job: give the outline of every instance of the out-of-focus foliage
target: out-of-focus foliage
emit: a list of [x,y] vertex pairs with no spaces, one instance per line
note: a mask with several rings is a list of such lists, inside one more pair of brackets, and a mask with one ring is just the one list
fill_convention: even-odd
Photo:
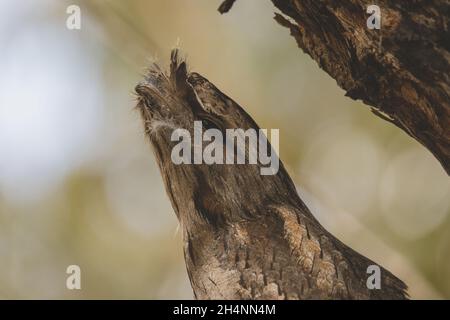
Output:
[[[67,2],[56,0],[6,0],[0,4],[0,252],[0,298],[193,298],[184,265],[181,241],[176,219],[165,192],[149,146],[145,139],[138,113],[134,111],[133,88],[153,59],[166,64],[171,48],[178,44],[186,54],[191,68],[203,74],[242,105],[263,128],[280,128],[281,157],[313,212],[328,229],[350,245],[391,270],[410,286],[412,296],[421,298],[450,297],[450,182],[440,165],[423,147],[396,128],[372,115],[368,107],[344,97],[344,92],[307,56],[301,53],[287,31],[271,20],[274,9],[269,1],[250,0],[237,2],[238,8],[221,17],[216,10],[220,1],[204,0],[87,0],[77,2],[82,11],[82,29],[70,32],[65,26]],[[82,271],[82,291],[66,290],[66,266],[78,264]]]

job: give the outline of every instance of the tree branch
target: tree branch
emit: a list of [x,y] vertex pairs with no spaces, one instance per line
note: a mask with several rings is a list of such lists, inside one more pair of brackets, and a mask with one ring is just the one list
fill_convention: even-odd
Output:
[[[369,29],[366,22],[370,15],[366,13],[367,6],[373,3],[363,0],[336,1],[332,0],[271,0],[283,14],[275,14],[275,20],[280,24],[290,29],[291,34],[296,40],[299,47],[316,61],[320,67],[336,80],[338,85],[346,91],[348,96],[356,100],[360,99],[366,104],[373,107],[376,115],[396,125],[422,144],[438,159],[448,174],[450,174],[450,34],[450,0],[389,1],[383,0],[374,1],[381,9],[381,30]],[[230,9],[235,1],[227,1],[221,7],[222,13]]]

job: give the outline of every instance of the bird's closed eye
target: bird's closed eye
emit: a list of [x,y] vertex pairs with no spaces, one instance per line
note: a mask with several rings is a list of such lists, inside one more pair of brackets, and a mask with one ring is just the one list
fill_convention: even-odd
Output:
[[208,117],[204,117],[201,119],[204,130],[213,129],[217,129],[221,131],[222,131],[220,127],[217,123],[217,122],[213,120]]
[[212,118],[210,115],[205,115],[201,118],[203,130],[205,131],[210,129],[214,129],[218,130],[221,134],[221,140],[224,145],[225,143],[225,131],[217,120],[213,119]]

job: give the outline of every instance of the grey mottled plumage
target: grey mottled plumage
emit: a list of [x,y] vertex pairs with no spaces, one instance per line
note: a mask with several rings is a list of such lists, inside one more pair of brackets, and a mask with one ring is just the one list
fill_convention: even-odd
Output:
[[193,137],[193,125],[195,120],[201,120],[222,131],[228,128],[259,128],[253,119],[236,103],[198,73],[188,73],[185,61],[179,60],[178,51],[174,50],[171,57],[170,75],[165,74],[156,64],[152,66],[141,83],[135,88],[138,95],[138,106],[143,116],[146,132],[152,144],[168,195],[182,227],[186,265],[195,297],[201,299],[406,299],[406,285],[385,269],[381,269],[381,290],[370,290],[366,287],[367,267],[374,263],[342,243],[323,228],[301,200],[290,177],[281,162],[278,174],[271,176],[260,176],[260,165],[241,165],[176,165],[171,162],[171,150],[175,143],[170,140],[172,131],[176,128],[188,129]]

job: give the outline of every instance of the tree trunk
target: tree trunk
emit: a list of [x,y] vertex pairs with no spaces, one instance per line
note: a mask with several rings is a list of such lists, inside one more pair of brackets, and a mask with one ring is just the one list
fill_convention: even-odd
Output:
[[[446,0],[375,1],[357,0],[338,1],[334,0],[271,0],[283,14],[275,13],[275,21],[288,28],[302,50],[313,58],[347,93],[346,95],[354,99],[360,99],[372,108],[374,114],[396,125],[422,144],[438,159],[448,174],[450,174],[450,38],[449,28],[450,18],[450,1]],[[367,12],[367,6],[377,4],[381,10],[381,29],[368,29],[367,22],[370,16]],[[218,9],[222,13],[229,11],[235,0],[227,0]]]

